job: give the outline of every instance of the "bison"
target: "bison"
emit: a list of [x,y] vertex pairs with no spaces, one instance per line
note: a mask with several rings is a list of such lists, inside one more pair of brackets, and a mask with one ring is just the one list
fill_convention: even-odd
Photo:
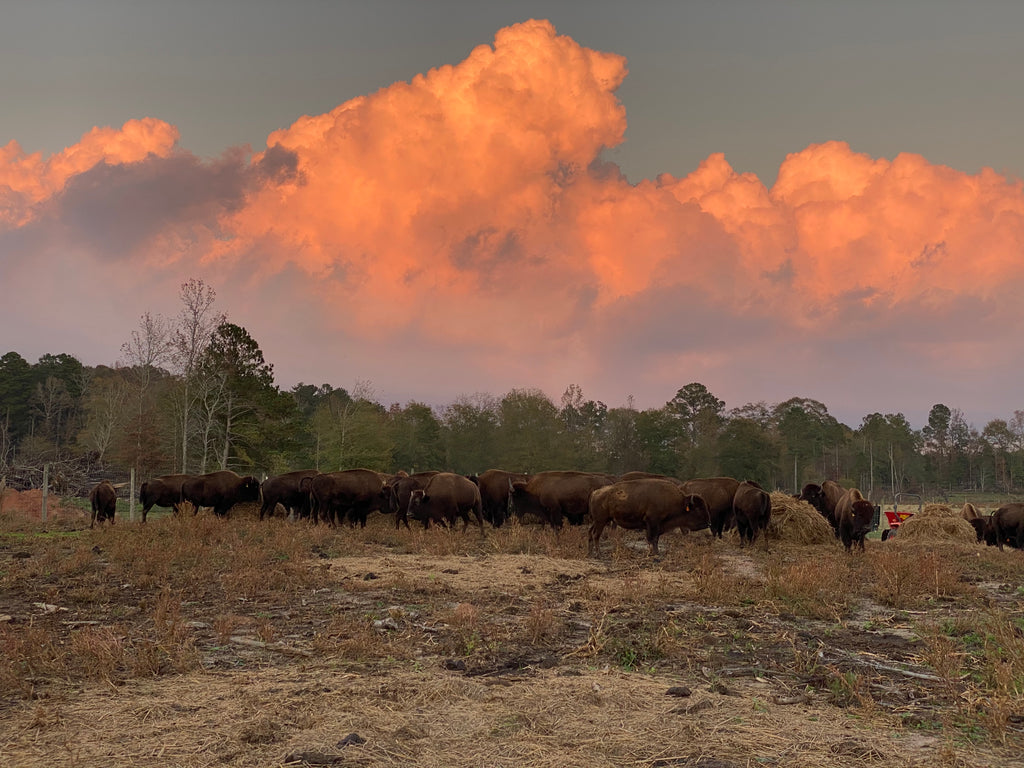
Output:
[[311,514],[314,525],[321,517],[332,526],[347,517],[352,526],[358,521],[365,528],[367,516],[373,510],[389,510],[389,490],[382,475],[375,471],[367,469],[352,469],[321,474],[309,479],[311,505]]
[[145,523],[150,509],[154,506],[158,506],[172,508],[175,513],[179,513],[182,500],[182,487],[185,482],[195,476],[187,474],[173,474],[159,477],[143,482],[139,491],[139,500],[142,506],[142,522]]
[[115,520],[117,493],[111,482],[104,480],[93,487],[90,493],[91,513],[90,529],[94,526],[97,521],[101,524],[108,519],[112,525]]
[[865,547],[864,540],[871,529],[875,508],[869,501],[865,500],[861,492],[855,488],[847,490],[837,504],[835,510],[840,540],[847,551],[851,551],[853,543],[857,543],[862,552]]
[[972,520],[981,518],[982,516],[973,503],[969,502],[965,502],[961,510],[961,517],[969,522]]
[[550,524],[557,532],[566,518],[572,525],[581,525],[589,512],[589,501],[591,493],[596,489],[613,483],[616,479],[606,474],[572,471],[544,471],[532,475],[528,481],[512,481],[511,486],[512,505],[517,518],[527,514],[533,514],[539,517],[543,524]]
[[[409,530],[408,515],[410,499],[414,490],[425,488],[430,479],[438,473],[437,471],[427,471],[411,474],[404,474],[395,478],[389,485],[388,493],[390,511],[395,514],[395,526],[397,530],[403,522]],[[424,521],[425,528],[427,523]]]
[[686,494],[696,494],[703,498],[709,510],[711,532],[716,538],[721,538],[723,531],[731,527],[733,511],[733,501],[740,482],[732,477],[712,477],[687,480],[681,485]]
[[836,515],[836,506],[845,493],[845,489],[836,482],[831,480],[827,480],[820,484],[812,483],[806,484],[797,498],[808,502],[824,516],[831,526],[837,538],[839,537],[839,524]]
[[530,475],[523,473],[514,473],[498,469],[489,469],[478,475],[477,482],[480,489],[484,519],[496,528],[501,526],[509,516],[511,485],[515,482],[529,482]]
[[319,470],[311,469],[293,471],[268,478],[261,484],[260,493],[262,500],[259,519],[263,520],[265,516],[273,517],[277,504],[281,504],[285,509],[286,513],[293,515],[296,519],[309,516],[309,503],[308,486],[304,492],[302,480],[319,474]]
[[667,480],[682,485],[683,481],[673,477],[662,474],[640,471],[629,471],[619,476],[618,481],[623,481],[639,479],[660,479]]
[[686,531],[702,530],[710,526],[708,507],[699,495],[685,493],[679,483],[659,478],[640,478],[621,481],[598,488],[590,495],[589,512],[591,523],[588,539],[588,554],[599,554],[601,536],[605,527],[610,523],[632,530],[645,530],[651,556],[659,556],[658,542],[661,535],[676,528]]
[[1024,504],[1015,502],[1002,505],[993,512],[991,517],[992,533],[997,547],[1002,550],[1005,542],[1016,548],[1024,550]]
[[990,516],[981,516],[967,520],[975,530],[977,543],[984,542],[989,545],[995,545],[996,541],[992,525],[992,517]]
[[423,522],[425,529],[432,522],[453,526],[457,519],[463,519],[463,532],[469,527],[471,514],[484,534],[481,493],[479,487],[470,479],[462,475],[446,472],[438,472],[428,480],[425,487],[411,491],[409,503],[409,515],[414,519]]
[[[766,531],[770,521],[771,511],[771,502],[770,495],[756,482],[747,480],[739,484],[733,499],[733,514],[740,537],[740,543],[748,542],[752,545],[759,532]],[[767,532],[765,541],[767,545]]]
[[239,503],[259,501],[260,483],[254,476],[240,476],[232,470],[221,470],[188,478],[181,485],[181,499],[194,505],[196,513],[202,507],[211,507],[218,517],[226,517],[230,508]]

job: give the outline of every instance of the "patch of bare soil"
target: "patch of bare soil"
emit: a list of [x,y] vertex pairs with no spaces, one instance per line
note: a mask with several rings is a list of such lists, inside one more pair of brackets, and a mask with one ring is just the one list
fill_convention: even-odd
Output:
[[[200,516],[74,532],[72,536],[0,531],[0,742],[0,765],[7,766],[633,766],[844,768],[863,766],[978,768],[1023,765],[1024,681],[989,681],[982,657],[999,652],[971,633],[987,619],[1004,652],[1014,652],[1024,598],[1009,586],[1024,564],[1021,553],[981,552],[994,560],[957,573],[962,590],[914,599],[874,590],[872,568],[888,568],[886,544],[871,541],[864,555],[817,547],[743,548],[702,535],[662,537],[663,559],[647,558],[639,535],[622,532],[605,543],[600,558],[586,558],[585,531],[569,528],[559,536],[529,525],[477,532],[396,531],[388,518],[372,518],[366,529],[326,529],[233,513],[227,522]],[[850,592],[822,611],[818,590]],[[942,666],[943,648],[958,664]]]

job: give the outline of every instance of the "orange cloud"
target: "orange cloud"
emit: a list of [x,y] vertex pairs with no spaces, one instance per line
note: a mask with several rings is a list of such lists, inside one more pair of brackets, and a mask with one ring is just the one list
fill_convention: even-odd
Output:
[[[1024,187],[988,169],[972,176],[913,155],[874,159],[836,141],[810,146],[787,157],[771,190],[752,174],[736,173],[722,154],[713,154],[682,179],[667,174],[632,185],[600,155],[625,139],[626,112],[614,93],[628,72],[623,57],[583,47],[542,20],[507,27],[458,64],[443,66],[273,132],[263,153],[205,164],[176,150],[177,130],[150,117],[86,134],[80,143],[48,159],[22,153],[14,141],[0,150],[0,235],[43,228],[49,215],[61,233],[95,220],[87,202],[116,187],[135,203],[131,220],[147,222],[115,246],[140,264],[140,282],[161,273],[169,283],[199,272],[235,295],[233,308],[258,295],[264,308],[264,338],[276,338],[283,354],[303,354],[285,339],[298,311],[307,333],[364,345],[365,354],[400,343],[408,354],[430,345],[442,348],[454,371],[480,371],[480,379],[556,389],[571,381],[603,381],[628,369],[635,385],[665,392],[719,372],[727,384],[732,349],[783,350],[808,371],[841,339],[883,339],[897,357],[912,348],[933,350],[939,366],[946,328],[965,345],[1024,328],[998,301],[1015,295],[1024,277]],[[102,256],[104,236],[92,230],[74,242]],[[453,392],[502,386],[462,383]],[[528,379],[517,379],[528,355]]]
[[169,155],[180,137],[175,126],[153,118],[127,121],[120,129],[96,127],[84,135],[79,143],[43,161],[41,153],[25,154],[14,139],[0,149],[0,223],[11,225],[22,224],[27,220],[29,207],[59,192],[71,178],[101,163],[112,165],[137,162],[152,154],[161,157]]

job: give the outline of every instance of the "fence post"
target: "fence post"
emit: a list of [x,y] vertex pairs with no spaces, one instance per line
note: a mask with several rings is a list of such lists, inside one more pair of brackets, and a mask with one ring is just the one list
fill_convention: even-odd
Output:
[[45,462],[43,471],[42,488],[42,496],[41,517],[42,523],[47,521],[48,484],[49,468],[49,464]]
[[130,471],[130,492],[128,501],[129,515],[129,521],[134,521],[135,517],[135,469],[133,465]]

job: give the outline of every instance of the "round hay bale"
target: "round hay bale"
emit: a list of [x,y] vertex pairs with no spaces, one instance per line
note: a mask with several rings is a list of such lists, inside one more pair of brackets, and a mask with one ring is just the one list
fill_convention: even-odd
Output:
[[921,511],[913,517],[956,517],[960,516],[960,512],[953,510],[949,505],[938,503],[927,503]]
[[775,491],[770,494],[772,509],[767,534],[769,539],[800,544],[828,544],[837,542],[833,529],[826,519],[809,503],[795,498],[783,492]]
[[942,504],[929,504],[920,512],[910,517],[900,526],[896,540],[901,541],[909,540],[920,543],[953,541],[968,543],[976,543],[977,538],[975,530],[972,525],[960,516],[960,512]]

